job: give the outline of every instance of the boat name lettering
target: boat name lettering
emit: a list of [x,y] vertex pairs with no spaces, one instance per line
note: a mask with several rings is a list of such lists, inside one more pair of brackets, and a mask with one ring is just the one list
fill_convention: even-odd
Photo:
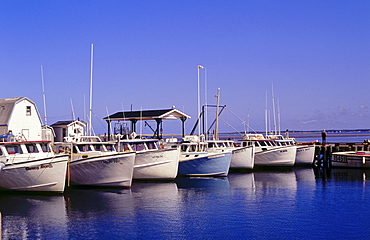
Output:
[[280,150],[280,152],[287,152],[287,150]]
[[163,154],[158,155],[152,156],[152,158],[163,158]]
[[24,169],[27,171],[32,170],[36,170],[48,168],[53,168],[53,165],[50,163],[46,163],[48,164],[42,164],[37,166],[27,167]]
[[115,163],[119,163],[121,161],[117,158],[113,158],[109,159],[100,161],[105,164]]
[[240,149],[240,150],[233,151],[233,154],[244,152],[246,151],[245,147],[244,149]]
[[345,156],[336,155],[332,155],[333,159],[332,157],[332,161],[336,162],[340,162],[347,163],[347,157]]

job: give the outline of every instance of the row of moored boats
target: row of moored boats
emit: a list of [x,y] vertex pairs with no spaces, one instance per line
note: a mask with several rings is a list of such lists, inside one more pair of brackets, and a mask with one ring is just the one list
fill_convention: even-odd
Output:
[[28,141],[12,134],[1,135],[0,152],[0,187],[7,190],[34,191],[42,191],[62,193],[66,187],[74,185],[112,187],[130,187],[134,179],[143,180],[172,180],[178,177],[208,177],[227,176],[230,169],[252,169],[260,167],[291,167],[298,164],[311,165],[314,159],[315,145],[299,145],[292,139],[285,139],[281,136],[264,136],[260,134],[248,134],[241,140],[237,142],[229,140],[207,140],[200,136],[185,136],[181,141],[152,139],[147,139],[139,137],[132,138],[126,136],[116,135],[112,141],[103,141],[97,136],[88,136],[80,135],[72,137],[64,137],[63,142],[41,141]]

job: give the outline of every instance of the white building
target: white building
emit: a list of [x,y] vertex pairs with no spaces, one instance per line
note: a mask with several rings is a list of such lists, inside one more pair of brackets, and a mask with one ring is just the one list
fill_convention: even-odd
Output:
[[7,134],[10,130],[17,137],[22,136],[26,140],[42,140],[42,121],[39,114],[37,107],[35,103],[29,99],[25,97],[18,97],[14,98],[10,98],[0,99],[0,134]]
[[76,120],[72,121],[59,121],[51,125],[51,126],[54,130],[55,134],[55,138],[54,141],[57,142],[63,142],[67,136],[68,139],[69,137],[69,141],[72,141],[81,137],[84,136],[84,131],[86,126],[87,125],[79,121]]

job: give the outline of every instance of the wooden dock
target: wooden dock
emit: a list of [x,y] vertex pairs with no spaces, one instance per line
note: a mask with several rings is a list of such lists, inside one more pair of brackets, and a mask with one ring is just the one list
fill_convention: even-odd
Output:
[[355,151],[370,151],[370,144],[366,142],[362,143],[332,143],[323,145],[321,144],[317,144],[315,148],[315,152],[314,167],[327,168],[331,168],[331,156],[333,152]]

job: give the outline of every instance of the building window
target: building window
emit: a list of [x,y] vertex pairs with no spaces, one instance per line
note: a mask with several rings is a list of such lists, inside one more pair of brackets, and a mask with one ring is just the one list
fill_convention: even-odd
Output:
[[26,116],[31,116],[31,106],[26,106]]

